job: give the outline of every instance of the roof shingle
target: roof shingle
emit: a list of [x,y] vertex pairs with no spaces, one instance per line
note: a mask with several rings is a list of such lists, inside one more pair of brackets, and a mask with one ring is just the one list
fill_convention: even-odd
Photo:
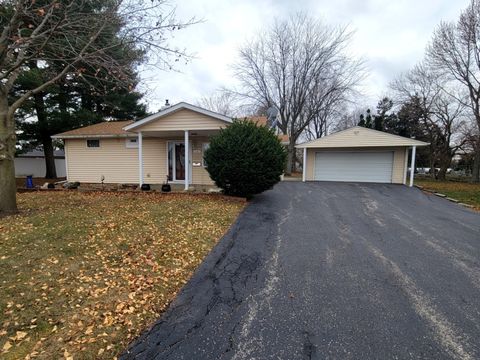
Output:
[[122,128],[133,123],[132,119],[126,121],[108,121],[95,124],[75,129],[58,134],[57,134],[52,137],[61,139],[64,138],[73,137],[106,136],[125,136],[129,134],[129,132],[127,132]]

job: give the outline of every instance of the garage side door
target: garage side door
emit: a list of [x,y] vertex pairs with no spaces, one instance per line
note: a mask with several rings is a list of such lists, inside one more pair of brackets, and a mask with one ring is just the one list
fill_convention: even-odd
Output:
[[320,181],[367,182],[388,183],[392,183],[393,156],[393,152],[317,152],[315,155],[315,160],[314,179]]

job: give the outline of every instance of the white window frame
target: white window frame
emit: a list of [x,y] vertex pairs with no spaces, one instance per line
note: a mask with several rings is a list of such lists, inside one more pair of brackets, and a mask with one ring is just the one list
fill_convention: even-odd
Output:
[[[85,146],[86,144],[86,148],[91,149],[97,149],[101,147],[101,143],[100,139],[97,139],[93,138],[91,139],[86,139]],[[98,141],[98,146],[89,146],[88,143],[90,141]]]
[[[125,144],[126,148],[138,149],[139,147],[138,138],[128,138],[125,140]],[[133,140],[134,142],[131,141]]]
[[202,167],[206,168],[207,166],[205,165],[207,165],[204,158],[205,150],[209,148],[210,144],[209,142],[203,142],[202,145]]

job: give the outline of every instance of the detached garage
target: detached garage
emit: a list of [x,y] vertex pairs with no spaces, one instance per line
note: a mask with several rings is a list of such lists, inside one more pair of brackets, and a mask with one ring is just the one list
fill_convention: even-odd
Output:
[[[298,145],[297,148],[302,148],[304,153],[303,181],[332,181],[385,183],[406,184],[409,155],[409,150],[412,149],[410,163],[414,166],[416,147],[429,145],[424,142],[361,127],[355,127],[318,139]],[[413,172],[410,178],[410,186],[413,185]]]

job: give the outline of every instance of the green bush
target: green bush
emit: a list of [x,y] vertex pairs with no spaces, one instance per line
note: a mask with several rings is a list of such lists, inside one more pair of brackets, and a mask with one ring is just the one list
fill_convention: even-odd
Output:
[[205,152],[204,156],[209,174],[219,188],[223,189],[224,193],[235,196],[250,197],[271,188],[280,180],[280,176],[284,171],[287,155],[286,150],[272,130],[264,126],[257,126],[254,122],[243,120],[244,121],[235,120],[233,123],[211,139],[209,148]]

